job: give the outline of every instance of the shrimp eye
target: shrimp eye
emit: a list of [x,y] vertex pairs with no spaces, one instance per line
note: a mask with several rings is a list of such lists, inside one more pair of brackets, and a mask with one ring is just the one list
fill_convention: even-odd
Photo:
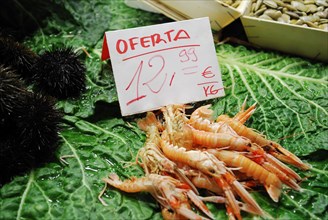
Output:
[[265,145],[267,146],[263,146],[263,148],[265,151],[269,151],[271,148],[272,147]]
[[213,169],[209,169],[209,172],[213,174],[215,174],[215,170]]

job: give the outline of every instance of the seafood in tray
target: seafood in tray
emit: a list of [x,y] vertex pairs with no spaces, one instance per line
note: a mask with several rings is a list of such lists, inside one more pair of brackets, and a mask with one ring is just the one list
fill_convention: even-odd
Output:
[[[103,179],[104,182],[113,187],[128,193],[149,192],[161,206],[163,219],[214,219],[213,215],[204,202],[220,203],[224,204],[229,219],[242,219],[242,211],[265,217],[269,217],[267,213],[263,210],[250,193],[253,187],[263,186],[267,193],[274,202],[278,202],[283,184],[294,190],[301,190],[299,184],[301,177],[286,164],[305,170],[309,169],[309,165],[304,163],[296,156],[277,143],[268,139],[263,135],[244,125],[256,109],[255,104],[245,110],[245,101],[240,111],[233,118],[223,114],[215,118],[210,105],[202,106],[193,111],[189,105],[171,105],[162,108],[160,112],[148,112],[145,118],[138,120],[138,127],[146,132],[147,137],[144,145],[139,151],[135,162],[142,167],[145,172],[145,177],[134,177],[121,181],[117,174],[111,173],[108,177]],[[185,114],[191,110],[192,114]]]

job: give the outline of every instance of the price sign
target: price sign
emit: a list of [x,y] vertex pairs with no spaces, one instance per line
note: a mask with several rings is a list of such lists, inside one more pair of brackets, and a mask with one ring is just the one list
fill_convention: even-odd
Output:
[[204,100],[222,96],[224,95],[222,80],[214,46],[210,23],[208,17],[189,20],[115,31],[109,31],[105,33],[102,56],[103,59],[111,58],[114,76],[122,115],[124,116],[156,109],[169,104],[181,104]]

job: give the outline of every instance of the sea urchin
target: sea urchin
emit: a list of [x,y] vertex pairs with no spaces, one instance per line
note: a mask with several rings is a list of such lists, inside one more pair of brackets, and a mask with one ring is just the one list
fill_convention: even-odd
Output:
[[47,51],[40,56],[40,58],[34,67],[34,79],[35,85],[39,91],[60,99],[72,98],[77,97],[85,90],[85,74],[86,70],[85,66],[81,63],[76,54],[70,46],[66,48],[62,48],[54,49],[51,51]]

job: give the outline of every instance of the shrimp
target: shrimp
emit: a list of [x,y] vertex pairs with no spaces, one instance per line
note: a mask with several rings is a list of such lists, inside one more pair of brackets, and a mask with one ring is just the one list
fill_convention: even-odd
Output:
[[243,187],[227,170],[225,166],[213,155],[209,153],[201,151],[193,150],[187,150],[182,147],[174,146],[164,141],[161,141],[161,147],[164,153],[169,159],[186,164],[191,167],[197,169],[206,174],[210,176],[214,177],[215,182],[223,189],[225,195],[226,195],[229,206],[232,210],[237,219],[241,219],[240,210],[231,188],[230,185],[231,185],[240,197],[245,201],[253,206],[259,213],[263,213],[262,209],[259,206],[256,202]]
[[147,132],[150,126],[154,126],[158,128],[158,130],[162,131],[164,129],[162,124],[161,124],[159,120],[157,120],[156,115],[152,112],[147,112],[146,117],[143,118],[138,120],[137,123],[138,127],[142,130],[146,132]]
[[217,132],[225,133],[229,133],[234,135],[236,134],[226,123],[218,122],[214,122],[213,117],[213,111],[210,109],[211,105],[206,105],[198,108],[191,114],[190,118],[187,123],[196,129],[210,132],[219,133]]
[[305,170],[307,170],[310,168],[308,164],[306,164],[302,161],[295,155],[289,151],[284,148],[280,145],[274,141],[268,140],[262,135],[251,129],[247,127],[238,121],[233,119],[226,115],[220,115],[217,119],[218,122],[224,122],[228,124],[237,134],[244,137],[257,144],[267,151],[269,153],[275,156],[279,159],[285,162]]
[[186,175],[197,188],[201,188],[206,189],[210,191],[215,193],[217,195],[222,195],[223,193],[222,189],[218,187],[217,183],[214,180],[214,179],[205,174],[198,170],[192,168],[188,166],[184,166],[182,169],[184,174]]
[[[196,187],[206,189],[216,194],[217,195],[222,195],[223,193],[222,189],[218,187],[218,186],[214,179],[207,176],[203,174],[204,175],[200,174],[199,175],[191,177],[191,180]],[[243,211],[258,215],[262,215],[264,214],[257,209],[250,205],[237,201],[239,208]],[[228,200],[224,197],[220,196],[211,196],[207,197],[200,198],[204,201],[218,203],[226,203],[227,201]]]
[[227,171],[223,163],[208,153],[196,150],[186,150],[186,148],[175,146],[167,142],[168,141],[161,140],[160,143],[161,148],[165,155],[170,159],[174,161],[186,164],[191,167],[199,170],[206,174],[217,177],[221,177],[219,176]]
[[138,164],[139,157],[141,160],[141,165],[147,174],[154,173],[158,173],[158,174],[162,171],[168,171],[168,170],[172,171],[176,170],[176,166],[174,162],[168,160],[162,153],[158,147],[159,145],[160,135],[158,129],[158,122],[154,113],[148,112],[146,117],[138,121],[138,125],[142,130],[146,131],[147,136],[145,144],[141,149],[140,147],[136,159]]
[[138,178],[134,177],[123,181],[122,182],[116,174],[112,173],[108,178],[103,178],[104,182],[127,193],[148,192],[165,208],[168,209],[173,210],[173,212],[185,217],[189,219],[207,219],[195,213],[191,208],[189,203],[189,199],[209,217],[212,219],[214,218],[212,214],[208,209],[204,203],[199,199],[187,185],[169,176],[163,176],[155,174],[150,174],[147,176]]
[[196,194],[199,194],[195,186],[191,182],[180,170],[174,162],[165,157],[159,148],[160,134],[158,130],[158,125],[160,124],[157,120],[155,115],[153,113],[149,112],[145,118],[138,121],[138,125],[140,125],[147,133],[147,138],[144,146],[139,149],[136,159],[138,164],[138,159],[141,158],[141,163],[139,163],[144,170],[147,175],[151,173],[160,174],[169,173],[174,175],[184,182],[189,185]]
[[239,171],[244,173],[248,176],[253,178],[263,184],[267,190],[268,194],[269,194],[273,201],[278,202],[281,192],[282,184],[279,178],[274,174],[268,171],[262,167],[258,164],[244,156],[239,153],[230,151],[220,150],[222,151],[212,149],[208,151],[224,162],[229,166],[236,167],[240,167]]
[[243,137],[238,136],[229,134],[230,133],[216,133],[203,131],[195,129],[190,129],[192,130],[192,134],[193,140],[194,143],[206,148],[220,148],[229,147],[229,149],[237,150],[239,151],[243,151],[248,150],[251,145],[251,141]]
[[192,147],[192,141],[191,137],[192,135],[190,130],[186,129],[185,128],[186,121],[188,120],[185,114],[185,108],[189,106],[181,105],[170,105],[168,106],[164,107],[160,110],[164,113],[163,114],[165,121],[166,134],[167,134],[166,138],[171,144],[182,146],[189,149]]
[[[206,129],[206,126],[202,126],[202,130],[208,130],[208,132],[204,131],[200,131],[196,129],[193,129],[193,141],[203,147],[208,148],[219,148],[228,147],[232,150],[243,151],[251,151],[258,156],[259,149],[260,147],[253,144],[245,138],[237,135],[233,135],[228,133],[215,133],[211,132],[210,133],[211,129]],[[272,162],[269,163],[264,161],[260,164],[264,164],[268,170],[273,172],[278,175],[281,180],[286,184],[292,188],[296,190],[300,190],[300,188],[296,182],[296,180],[300,180],[300,177],[292,170],[282,163],[281,163],[273,157],[271,157],[263,151],[261,151],[263,158]],[[199,108],[195,110],[196,112],[200,111],[204,111],[208,112],[208,105]],[[250,108],[252,112],[255,108],[255,104]],[[202,123],[202,125],[206,125],[210,125],[208,120],[208,123]],[[244,112],[250,113],[249,109]],[[198,113],[194,115],[201,115]],[[194,113],[190,116],[192,117]],[[207,114],[210,115],[210,113]]]
[[[187,151],[185,148],[172,145],[167,142],[163,140],[161,143],[161,147],[165,155],[170,159],[181,163],[186,164],[191,167],[199,170],[204,173],[217,178],[218,179],[222,179],[221,175],[225,173],[226,170],[222,162],[218,160],[214,157],[208,153],[195,150],[191,150]],[[235,216],[239,219],[241,219],[240,211],[230,187],[226,184],[225,180],[221,180],[219,186],[223,188],[226,195],[230,203],[233,208]]]
[[296,183],[302,179],[299,175],[284,164],[271,155],[266,153],[263,149],[259,148],[256,149],[258,150],[254,150],[249,154],[245,154],[245,157],[246,156],[260,165],[265,169],[277,175],[280,180],[285,184],[294,189],[299,191],[302,188]]

